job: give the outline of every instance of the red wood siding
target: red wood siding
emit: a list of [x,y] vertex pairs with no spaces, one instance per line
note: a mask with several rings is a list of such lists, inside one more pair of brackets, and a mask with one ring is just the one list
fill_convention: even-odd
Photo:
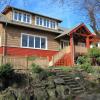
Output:
[[[11,47],[7,47],[6,50],[7,55],[14,56],[35,56],[46,57],[50,58],[48,59],[51,60],[52,56],[56,54],[58,51],[45,50],[33,49],[25,48]],[[0,53],[2,54],[3,49],[2,48],[4,47],[0,47]]]
[[[57,53],[59,52],[57,51],[45,50],[33,49],[25,48],[11,47],[7,47],[6,50],[7,55],[14,56],[35,56],[44,57],[48,57],[49,61],[51,60],[52,56],[56,54]],[[69,53],[67,54],[59,60],[58,60],[54,66],[71,66],[73,62],[72,61],[71,57],[71,53]],[[3,47],[0,47],[0,54],[3,54]]]

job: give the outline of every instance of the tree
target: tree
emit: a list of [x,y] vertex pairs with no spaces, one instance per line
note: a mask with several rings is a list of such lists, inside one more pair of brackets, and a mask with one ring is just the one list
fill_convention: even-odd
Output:
[[100,31],[99,33],[100,27],[100,0],[56,0],[58,1],[54,0],[57,2],[63,6],[63,5],[71,3],[70,4],[70,6],[74,6],[74,10],[79,10],[77,11],[85,13],[85,16],[88,15],[88,21],[91,27],[94,31],[95,33],[100,35]]

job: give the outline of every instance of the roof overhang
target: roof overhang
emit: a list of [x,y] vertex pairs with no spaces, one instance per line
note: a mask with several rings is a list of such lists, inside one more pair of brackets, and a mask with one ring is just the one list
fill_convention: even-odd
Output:
[[17,26],[24,27],[32,29],[40,30],[54,33],[59,35],[59,34],[63,33],[57,30],[47,28],[41,27],[35,25],[25,24],[18,22],[14,21],[10,21],[2,20],[4,21],[0,20],[1,23],[8,25],[12,25]]
[[57,38],[55,39],[60,38],[66,35],[74,34],[79,28],[84,27],[86,29],[87,33],[85,34],[92,36],[93,36],[93,34],[87,27],[83,22],[82,24],[80,24],[76,26],[64,33],[63,33],[56,37]]

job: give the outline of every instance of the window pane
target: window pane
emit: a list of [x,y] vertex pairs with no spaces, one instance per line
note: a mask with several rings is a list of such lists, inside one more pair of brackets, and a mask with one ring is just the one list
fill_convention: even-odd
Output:
[[55,28],[55,22],[51,23],[54,25],[51,27]]
[[22,35],[22,46],[27,47],[28,45],[28,36],[26,35]]
[[29,36],[29,47],[34,47],[34,37],[33,36]]
[[41,48],[45,49],[46,47],[46,39],[45,38],[41,38]]
[[22,15],[23,14],[19,13],[18,20],[21,21]]
[[47,20],[47,26],[49,29],[49,20]]
[[40,18],[40,25],[42,25],[42,18]]
[[40,48],[40,37],[35,37],[35,48]]
[[46,19],[44,19],[44,26],[46,26]]
[[26,14],[24,14],[23,17],[23,21],[26,22]]
[[52,21],[50,21],[50,28],[52,28]]
[[36,17],[36,24],[39,25],[39,17]]
[[31,19],[30,15],[27,15],[27,21],[29,24]]
[[14,12],[14,20],[17,20],[18,16],[18,13],[16,12]]

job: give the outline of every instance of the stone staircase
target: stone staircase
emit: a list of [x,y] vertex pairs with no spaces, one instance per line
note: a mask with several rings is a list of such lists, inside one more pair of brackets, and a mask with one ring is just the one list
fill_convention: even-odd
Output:
[[60,70],[61,69],[56,69],[55,71],[57,76],[61,78],[65,81],[65,85],[66,85],[70,88],[71,92],[71,94],[75,95],[79,95],[80,94],[85,93],[85,88],[78,82],[70,75],[64,71]]

